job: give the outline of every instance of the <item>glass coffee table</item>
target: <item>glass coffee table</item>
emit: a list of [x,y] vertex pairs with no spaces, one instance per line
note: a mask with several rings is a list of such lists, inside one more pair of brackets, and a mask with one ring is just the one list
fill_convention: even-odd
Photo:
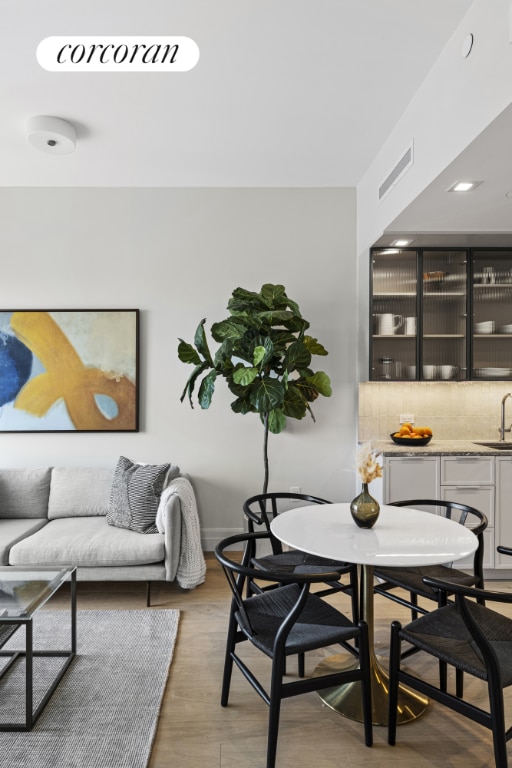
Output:
[[[12,674],[17,664],[24,664],[24,674],[25,718],[24,722],[0,722],[0,731],[28,731],[32,728],[76,654],[76,567],[61,568],[43,567],[38,568],[9,566],[0,568],[0,666],[0,685],[9,673]],[[34,629],[37,633],[37,622],[34,628],[34,616],[65,583],[70,583],[70,648],[63,650],[34,650]],[[59,667],[57,673],[52,676],[43,696],[34,709],[34,661],[35,657],[55,657],[62,658],[63,662]],[[6,643],[16,632],[20,637],[20,644],[25,646],[21,649],[3,649]],[[2,697],[0,697],[0,720],[2,720]],[[23,696],[22,685],[18,695]]]

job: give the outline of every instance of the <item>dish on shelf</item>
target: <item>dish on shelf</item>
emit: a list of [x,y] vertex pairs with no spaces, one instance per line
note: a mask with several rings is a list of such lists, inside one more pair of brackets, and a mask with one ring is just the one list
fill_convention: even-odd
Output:
[[442,283],[448,274],[448,272],[442,271],[431,271],[423,273],[423,278],[425,282],[438,283]]
[[412,447],[419,447],[428,445],[432,439],[432,435],[427,436],[423,437],[397,437],[390,433],[390,437],[393,442],[398,445],[402,445]]
[[504,334],[512,334],[512,324],[506,324],[508,325],[503,325],[499,327],[499,333]]
[[475,368],[475,373],[477,377],[488,378],[509,378],[512,374],[512,369],[508,368],[494,367]]

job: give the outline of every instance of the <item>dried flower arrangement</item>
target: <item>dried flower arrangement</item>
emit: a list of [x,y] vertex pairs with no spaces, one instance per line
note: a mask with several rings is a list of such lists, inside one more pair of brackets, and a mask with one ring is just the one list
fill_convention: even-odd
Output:
[[371,442],[366,442],[361,445],[358,450],[356,456],[356,468],[363,483],[369,483],[378,478],[382,477],[382,468],[377,459],[380,453],[375,451]]

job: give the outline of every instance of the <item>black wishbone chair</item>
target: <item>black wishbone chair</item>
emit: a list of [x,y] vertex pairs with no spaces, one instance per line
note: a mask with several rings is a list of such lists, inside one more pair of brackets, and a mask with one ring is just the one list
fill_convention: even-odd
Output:
[[[249,532],[266,530],[271,546],[271,554],[257,556],[255,544],[251,543],[251,565],[257,569],[268,570],[278,570],[290,573],[304,573],[321,569],[331,572],[335,571],[336,575],[326,585],[324,589],[314,592],[320,597],[342,591],[351,596],[352,621],[357,624],[359,617],[357,565],[312,555],[298,550],[283,550],[282,544],[271,532],[270,523],[283,509],[283,504],[288,509],[294,506],[304,505],[327,504],[332,502],[314,496],[289,492],[271,492],[257,495],[246,500],[243,506],[243,510],[248,522]],[[248,594],[262,591],[254,579],[248,579],[247,584]],[[342,580],[341,576],[347,576],[347,580]]]
[[[503,690],[512,685],[512,619],[490,608],[490,604],[512,604],[512,593],[502,593],[462,586],[446,580],[426,578],[425,582],[430,588],[454,595],[455,602],[425,614],[404,627],[396,620],[391,626],[388,740],[391,745],[395,745],[396,733],[398,697],[398,686],[400,682],[439,702],[492,731],[496,768],[508,767],[506,744],[512,734],[512,728],[506,729],[504,711]],[[470,703],[457,695],[453,695],[401,669],[401,641],[406,641],[418,650],[432,655],[462,673],[471,674],[487,683],[489,707],[485,710]]]
[[[447,594],[430,588],[424,581],[425,577],[442,579],[466,586],[484,587],[483,566],[484,542],[483,533],[488,523],[486,515],[473,507],[455,502],[444,500],[414,500],[390,502],[392,506],[417,508],[422,507],[429,507],[446,517],[471,529],[478,538],[478,546],[474,555],[473,566],[469,573],[459,570],[448,565],[434,565],[406,568],[374,567],[374,575],[383,581],[375,584],[373,591],[411,609],[411,619],[417,618],[419,613],[428,613],[427,609],[418,605],[418,596],[437,602],[439,607],[447,603]],[[391,590],[400,588],[409,592],[409,599],[402,597]]]
[[[478,546],[473,557],[473,567],[469,573],[446,565],[432,565],[406,568],[374,567],[374,576],[382,581],[374,584],[374,591],[410,609],[413,621],[420,614],[429,613],[426,608],[418,604],[419,597],[436,602],[439,607],[447,604],[450,593],[440,590],[432,589],[424,579],[429,578],[442,579],[465,586],[475,586],[484,589],[483,563],[484,547],[483,533],[488,523],[486,515],[473,507],[455,502],[444,500],[418,500],[392,501],[391,506],[418,508],[418,507],[429,507],[446,517],[470,528],[478,538]],[[440,687],[446,691],[446,663],[439,661]],[[463,670],[457,670],[457,695],[463,696]],[[400,588],[409,592],[409,600],[391,590]],[[402,658],[415,653],[417,649],[413,647],[404,651]]]
[[[358,680],[361,684],[365,745],[372,746],[372,715],[369,664],[368,629],[364,621],[357,625],[324,600],[310,592],[310,585],[336,579],[336,571],[320,571],[316,573],[284,573],[278,570],[264,571],[250,567],[251,546],[269,536],[264,532],[233,535],[219,543],[215,550],[216,559],[221,563],[232,592],[226,648],[221,700],[222,707],[227,705],[234,662],[247,680],[269,707],[267,754],[266,768],[275,768],[281,701],[286,698]],[[284,681],[286,657],[326,647],[338,643],[360,660],[358,668],[323,675]],[[239,654],[238,646],[246,642],[250,643],[271,659],[270,689],[267,690]],[[281,587],[246,596],[246,579],[255,579],[278,583]],[[229,549],[243,549],[242,562],[233,558],[234,552],[225,553]],[[356,639],[359,647],[358,652],[349,644]]]

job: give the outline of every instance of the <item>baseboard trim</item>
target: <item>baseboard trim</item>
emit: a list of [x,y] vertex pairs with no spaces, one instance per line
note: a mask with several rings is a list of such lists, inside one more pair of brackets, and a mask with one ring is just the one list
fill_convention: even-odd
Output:
[[237,528],[203,528],[201,532],[201,544],[204,552],[209,552],[213,551],[218,543],[229,536],[236,535],[244,533],[244,527]]

